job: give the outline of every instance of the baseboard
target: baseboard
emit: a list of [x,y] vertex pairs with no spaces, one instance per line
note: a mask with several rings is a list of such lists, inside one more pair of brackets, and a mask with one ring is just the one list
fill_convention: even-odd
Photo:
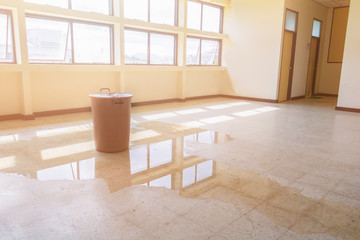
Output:
[[[243,100],[263,102],[270,103],[278,103],[278,100],[265,99],[257,98],[245,97],[233,95],[217,94],[219,95],[208,95],[202,96],[190,97],[183,99],[178,98],[152,101],[138,102],[131,103],[133,107],[140,106],[168,103],[177,102],[181,102],[204,99],[220,97]],[[28,120],[33,120],[37,117],[52,116],[58,115],[78,113],[85,112],[90,112],[92,107],[82,107],[84,108],[65,109],[48,111],[36,112],[32,115],[26,115],[18,114],[6,115],[0,116],[0,121],[13,120],[19,119]]]
[[156,104],[160,104],[176,102],[183,102],[184,100],[177,98],[172,99],[158,100],[152,101],[136,102],[131,103],[131,105],[132,107],[143,106]]
[[301,96],[293,97],[291,97],[291,100],[298,100],[305,99],[305,95]]
[[234,99],[236,99],[252,101],[262,102],[269,103],[278,103],[278,100],[267,99],[257,98],[247,97],[232,95],[227,95],[221,94],[217,96],[222,97]]
[[356,113],[360,113],[360,109],[354,108],[339,107],[337,106],[335,109],[339,111],[343,111]]
[[314,96],[327,97],[338,97],[338,95],[337,94],[333,94],[321,93],[317,93],[315,94],[314,95]]
[[0,117],[0,121],[19,120],[34,120],[35,118],[35,116],[33,115],[14,114],[9,114],[11,115],[1,115]]
[[169,99],[160,100],[152,101],[136,102],[132,103],[132,107],[142,106],[158,104],[170,103],[177,102],[183,102],[188,101],[205,99],[212,98],[220,97],[223,95],[206,95],[202,96],[190,97],[183,99],[179,98]]
[[85,112],[89,112],[91,111],[91,107],[85,107],[83,108],[66,109],[60,110],[54,110],[50,111],[36,112],[34,114],[35,117],[52,116],[57,115],[69,114]]
[[12,120],[23,119],[23,115],[21,114],[11,114],[9,115],[4,115],[0,116],[0,121],[5,121]]
[[200,100],[204,99],[213,98],[222,97],[222,95],[218,94],[216,95],[210,95],[198,96],[185,98],[185,101]]
[[35,115],[22,115],[22,119],[25,120],[34,120],[35,119]]

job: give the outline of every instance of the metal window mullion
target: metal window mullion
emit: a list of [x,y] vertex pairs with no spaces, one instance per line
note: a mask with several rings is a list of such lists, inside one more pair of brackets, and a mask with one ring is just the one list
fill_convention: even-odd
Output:
[[178,48],[177,44],[178,40],[178,35],[174,35],[173,38],[174,36],[174,54],[173,61],[173,65],[177,65],[177,54]]
[[150,10],[151,0],[148,0],[148,22],[150,22]]
[[65,62],[66,61],[67,51],[68,46],[69,42],[69,35],[71,30],[70,29],[70,24],[69,24],[67,33],[67,37],[65,46],[64,57],[63,61]]
[[108,5],[109,3],[108,7],[109,5],[109,15],[112,16],[114,15],[113,8],[114,8],[113,5],[113,1],[112,0],[108,0]]
[[8,57],[8,46],[9,30],[10,15],[7,14],[7,23],[6,27],[7,25],[6,29],[7,27],[6,32],[6,43],[5,56],[6,61]]
[[202,32],[203,25],[202,27],[203,23],[203,3],[201,3],[201,16],[200,29]]
[[148,32],[148,43],[147,56],[148,60],[147,58],[147,64],[150,65],[151,64],[150,61],[150,43],[151,45],[150,38],[151,34],[152,33]]
[[200,46],[199,59],[199,65],[202,65],[202,41],[204,40],[200,39],[199,38],[200,42]]
[[220,16],[219,29],[219,33],[223,33],[223,21],[224,9],[222,8],[220,8]]
[[71,37],[71,49],[72,61],[71,63],[73,64],[77,62],[75,60],[74,47],[75,49],[74,44],[74,35],[73,26],[73,22],[69,22],[70,31]]
[[114,29],[113,25],[111,28],[109,25],[110,43],[110,64],[114,64]]
[[178,10],[179,3],[178,5],[178,0],[174,0],[175,2],[175,8],[174,12],[175,10],[174,15],[174,26],[178,26],[178,14],[179,8]]

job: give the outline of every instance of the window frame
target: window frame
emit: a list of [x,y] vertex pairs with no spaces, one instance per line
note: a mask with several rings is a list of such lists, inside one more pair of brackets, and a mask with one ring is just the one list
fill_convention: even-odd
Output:
[[[208,67],[221,67],[222,65],[222,39],[207,38],[205,37],[192,36],[188,35],[186,38],[186,43],[188,38],[197,39],[201,40],[200,41],[199,58],[199,64],[188,64],[186,63],[187,53],[187,47],[186,45],[185,63],[186,66],[194,66],[203,67],[201,66]],[[218,65],[215,65],[201,64],[202,56],[201,57],[202,47],[202,42],[203,40],[218,41],[219,43],[219,53],[218,51],[219,56]]]
[[[72,0],[67,0],[67,8],[64,9],[68,9],[72,10],[85,12],[89,13],[102,14],[102,13],[86,11],[82,10],[74,9],[72,7]],[[109,11],[108,15],[110,16],[114,16],[114,4],[113,0],[108,0],[109,6]],[[24,0],[25,2],[33,4],[41,5],[43,4],[28,2],[25,0]],[[53,6],[55,5],[53,5],[49,5],[50,6],[61,8],[63,7]],[[48,4],[46,4],[44,5],[48,5]]]
[[[9,61],[5,62],[0,61],[0,64],[15,64],[17,63],[16,50],[15,41],[14,26],[14,22],[13,15],[11,10],[1,9],[0,8],[0,13],[2,14],[6,14],[10,20],[11,28],[10,27],[11,32],[13,53],[13,61]],[[7,26],[7,31],[6,48],[6,54],[8,51],[8,47],[9,49],[8,42],[9,26],[8,28]],[[3,59],[6,60],[7,60],[7,58]]]
[[[217,33],[223,33],[223,31],[224,7],[222,6],[210,3],[201,1],[202,0],[188,0],[188,2],[192,2],[201,4],[201,8],[200,23],[200,29],[192,29],[195,30],[204,31],[203,28],[203,6],[205,5],[218,8],[220,9],[219,29],[219,32],[215,32]],[[186,26],[187,29],[191,29],[193,28],[189,28]],[[188,17],[187,15],[186,18]]]
[[[177,66],[178,64],[177,58],[178,54],[178,35],[174,33],[170,33],[158,31],[140,29],[136,28],[129,27],[125,27],[124,30],[124,34],[125,36],[125,31],[134,31],[146,33],[148,34],[147,49],[147,62],[146,64],[136,63],[126,63],[124,59],[124,65],[151,66]],[[152,33],[154,34],[169,35],[174,37],[174,64],[151,64],[150,61],[150,57],[151,53],[150,48],[151,44],[151,40],[150,36]],[[126,43],[124,40],[124,58],[125,56]]]
[[[46,20],[55,21],[65,22],[69,23],[69,32],[71,36],[70,43],[71,45],[71,53],[72,61],[71,63],[67,63],[41,62],[30,62],[34,60],[35,59],[30,59],[28,55],[28,60],[29,64],[44,64],[67,65],[114,65],[114,28],[112,24],[101,23],[75,19],[59,17],[56,17],[44,15],[32,14],[26,13],[25,15],[25,19],[28,18],[33,18]],[[110,31],[110,37],[109,35],[110,43],[110,63],[77,63],[75,58],[74,49],[74,40],[73,27],[73,23],[77,23],[84,24],[107,27],[109,27]],[[35,60],[36,61],[55,61],[53,60]],[[69,42],[67,42],[67,47],[69,43]],[[27,53],[29,56],[28,52]],[[65,57],[66,59],[66,54]]]
[[[163,24],[159,23],[152,22],[150,21],[151,17],[151,1],[153,0],[146,0],[148,1],[147,18],[147,22],[155,24],[165,25],[172,26],[178,26],[179,20],[179,0],[172,0],[175,1],[174,10],[174,25]],[[143,20],[135,19],[134,20],[142,21]],[[125,18],[125,17],[123,18],[128,19],[130,18]],[[125,8],[124,6],[124,10],[125,12]]]

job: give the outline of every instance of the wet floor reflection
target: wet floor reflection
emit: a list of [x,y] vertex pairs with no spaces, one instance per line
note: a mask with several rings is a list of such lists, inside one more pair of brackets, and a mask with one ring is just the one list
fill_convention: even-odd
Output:
[[263,175],[246,170],[230,168],[226,164],[210,159],[204,159],[191,154],[191,148],[195,145],[209,147],[215,144],[225,144],[233,139],[230,136],[216,132],[182,126],[154,122],[138,123],[132,130],[131,146],[129,150],[118,153],[102,153],[95,151],[92,140],[92,131],[82,127],[77,131],[73,132],[66,128],[61,129],[66,131],[62,134],[58,130],[44,132],[38,135],[30,133],[33,137],[28,141],[23,141],[20,133],[19,138],[5,137],[0,152],[0,171],[10,173],[18,173],[41,181],[60,180],[79,180],[102,179],[106,182],[110,193],[114,193],[122,189],[135,185],[143,185],[153,187],[162,187],[177,191],[179,195],[191,198],[214,199],[233,204],[239,212],[244,214],[254,209],[277,224],[299,234],[328,234],[344,239],[359,239],[360,233],[360,211],[359,207],[323,199],[314,199],[301,195],[300,191],[291,187],[283,186]]
[[214,161],[200,158],[189,153],[186,149],[191,149],[192,144],[220,144],[233,139],[229,136],[217,132],[185,127],[147,122],[132,129],[131,145],[129,150],[118,153],[102,153],[94,150],[93,141],[89,141],[92,133],[88,127],[83,125],[43,130],[36,132],[29,142],[20,141],[14,142],[6,142],[8,148],[12,144],[14,156],[1,157],[2,171],[20,174],[43,181],[58,180],[86,180],[100,178],[106,181],[110,192],[114,192],[133,185],[141,185],[163,187],[175,190],[180,190],[202,182],[214,176],[216,165]]

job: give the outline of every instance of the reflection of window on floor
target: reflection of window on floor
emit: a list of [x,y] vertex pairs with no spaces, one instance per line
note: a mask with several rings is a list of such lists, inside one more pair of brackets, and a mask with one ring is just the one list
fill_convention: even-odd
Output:
[[95,177],[95,158],[85,160],[76,162],[72,162],[67,164],[62,165],[41,170],[37,171],[37,179],[42,181],[49,180],[79,180],[94,179]]
[[149,182],[148,183],[147,185],[153,187],[165,187],[169,189],[173,188],[172,187],[172,175],[170,174],[165,176]]
[[130,154],[130,158],[131,174],[133,174],[148,170],[152,168],[156,167],[172,162],[173,158],[173,145],[172,140],[166,140],[168,141],[159,142],[151,144],[133,148],[129,149]]
[[212,131],[203,131],[205,132],[201,132],[185,136],[184,137],[184,146],[183,157],[185,158],[191,156],[191,154],[187,154],[185,151],[185,149],[190,149],[193,142],[203,143],[214,144],[216,143],[216,133]]
[[204,162],[185,169],[183,171],[183,187],[185,187],[193,184],[210,177],[213,176],[213,160],[209,160],[209,161]]

